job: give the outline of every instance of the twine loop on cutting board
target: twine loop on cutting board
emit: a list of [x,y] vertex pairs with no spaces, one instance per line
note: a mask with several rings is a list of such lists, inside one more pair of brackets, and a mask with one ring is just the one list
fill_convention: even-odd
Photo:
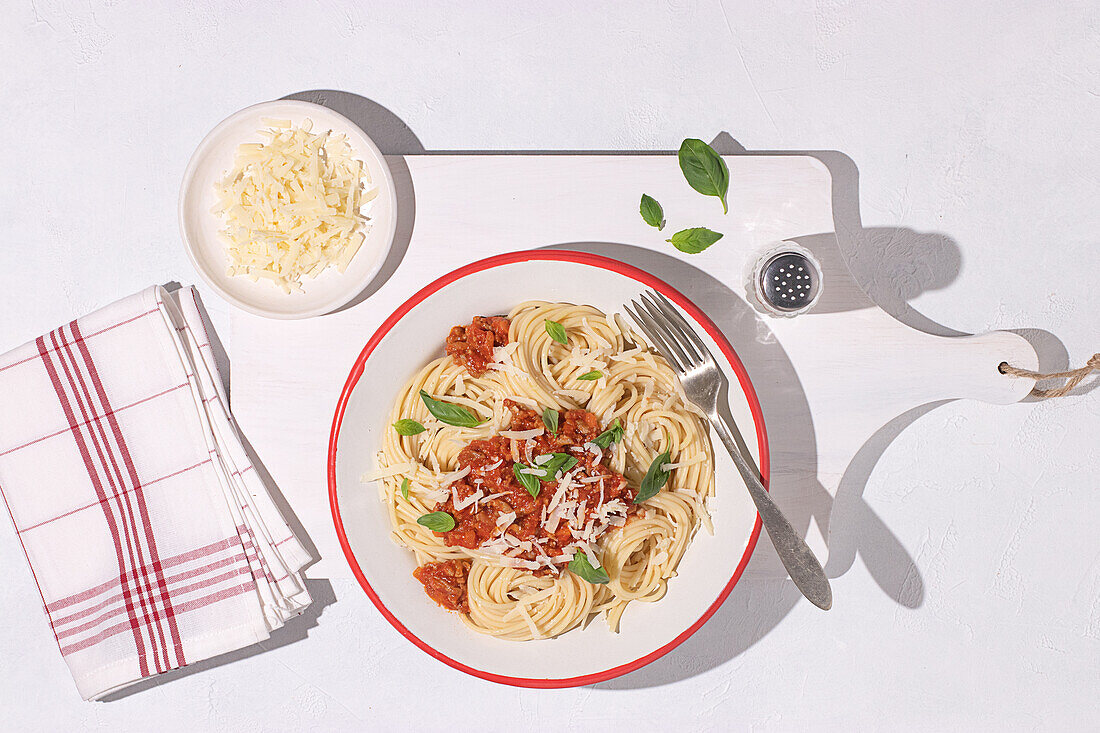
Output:
[[1067,381],[1060,387],[1048,390],[1033,389],[1033,394],[1040,398],[1049,398],[1063,396],[1072,390],[1086,378],[1091,372],[1096,371],[1100,372],[1100,352],[1092,356],[1083,367],[1068,371],[1053,373],[1041,373],[1015,367],[1003,362],[997,367],[1001,373],[1016,377],[1030,378],[1039,381],[1050,379],[1066,379]]

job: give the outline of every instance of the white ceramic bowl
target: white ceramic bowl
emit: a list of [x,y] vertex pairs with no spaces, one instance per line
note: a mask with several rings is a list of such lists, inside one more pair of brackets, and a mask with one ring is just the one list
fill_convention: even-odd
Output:
[[[192,156],[184,176],[179,199],[179,219],[181,235],[191,261],[208,286],[229,302],[253,314],[280,319],[305,318],[328,313],[350,302],[366,287],[382,267],[393,241],[397,220],[396,192],[390,171],[381,152],[369,137],[351,121],[326,107],[302,101],[280,100],[255,105],[239,111],[216,126],[202,141]],[[217,233],[221,225],[210,209],[218,202],[213,187],[232,166],[236,147],[243,142],[262,142],[256,133],[265,128],[264,118],[288,119],[296,125],[311,119],[314,131],[332,130],[346,135],[356,158],[363,161],[379,194],[363,211],[371,219],[364,243],[343,274],[331,267],[316,278],[303,280],[303,292],[287,294],[270,282],[254,282],[243,276],[230,277],[226,273],[227,259]]]
[[521,643],[504,641],[470,631],[458,619],[431,602],[413,576],[414,555],[390,541],[390,523],[374,484],[362,484],[359,477],[373,468],[391,405],[401,384],[426,362],[441,355],[443,341],[450,327],[478,315],[508,312],[516,303],[533,298],[592,305],[606,312],[621,312],[621,306],[648,288],[655,288],[677,304],[707,344],[730,381],[730,408],[767,480],[768,472],[767,440],[760,407],[743,365],[715,325],[681,294],[649,274],[605,257],[563,250],[539,250],[505,254],[470,264],[428,285],[400,307],[369,340],[351,370],[335,413],[329,447],[328,474],[331,507],[338,536],[351,568],[372,601],[396,629],[424,651],[451,666],[484,679],[526,687],[562,687],[599,682],[639,668],[671,650],[699,628],[729,594],[751,556],[760,530],[758,515],[729,456],[716,440],[715,534],[698,531],[663,599],[655,603],[634,603],[625,612],[618,635],[609,631],[601,618],[552,640]]

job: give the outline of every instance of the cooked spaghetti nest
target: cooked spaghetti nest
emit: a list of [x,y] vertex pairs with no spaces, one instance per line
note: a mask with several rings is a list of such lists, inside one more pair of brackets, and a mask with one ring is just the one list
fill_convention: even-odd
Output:
[[[494,349],[495,362],[478,378],[446,355],[421,368],[401,389],[389,417],[390,424],[406,417],[420,421],[427,430],[414,436],[401,436],[387,425],[377,471],[365,478],[379,482],[380,497],[390,516],[394,541],[412,551],[419,566],[452,559],[471,560],[466,590],[470,612],[460,616],[471,629],[511,641],[553,637],[582,625],[599,613],[616,632],[628,603],[660,601],[698,526],[713,532],[707,501],[714,491],[714,462],[706,421],[698,409],[688,401],[672,368],[617,316],[610,317],[590,306],[527,300],[510,312],[509,344]],[[448,496],[447,487],[457,466],[459,452],[473,439],[486,438],[508,429],[509,412],[502,407],[507,398],[531,409],[584,409],[596,414],[605,428],[618,418],[624,429],[624,438],[611,446],[610,468],[624,475],[631,486],[638,486],[652,463],[664,450],[670,453],[668,483],[622,526],[610,529],[600,538],[597,554],[610,580],[605,584],[592,584],[569,570],[538,575],[529,570],[503,565],[500,557],[481,550],[446,545],[441,537],[416,521]],[[486,421],[476,427],[457,427],[440,422],[429,413],[419,395],[421,389],[438,399],[465,407]],[[558,344],[547,332],[545,321],[563,324],[569,344]],[[591,382],[576,379],[594,369],[603,375]],[[408,479],[408,498],[400,491],[404,479]]]

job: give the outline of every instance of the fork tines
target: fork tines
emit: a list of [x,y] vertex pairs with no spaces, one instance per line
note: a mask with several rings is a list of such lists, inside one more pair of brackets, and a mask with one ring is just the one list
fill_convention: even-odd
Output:
[[713,363],[713,358],[703,342],[688,323],[665,297],[658,292],[650,290],[630,302],[634,310],[624,304],[624,308],[643,333],[677,371],[684,372],[693,368]]

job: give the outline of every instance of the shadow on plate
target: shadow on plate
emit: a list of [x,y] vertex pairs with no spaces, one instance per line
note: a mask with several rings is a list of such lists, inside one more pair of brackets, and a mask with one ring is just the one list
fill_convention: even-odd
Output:
[[[659,275],[704,310],[730,339],[750,375],[759,375],[753,381],[765,416],[773,466],[769,489],[795,528],[805,536],[813,519],[830,542],[830,560],[825,569],[831,579],[848,571],[858,551],[885,593],[900,604],[914,609],[923,603],[924,589],[919,570],[900,541],[862,499],[863,471],[853,473],[844,501],[855,507],[834,518],[834,499],[816,477],[817,449],[809,407],[793,365],[766,323],[746,302],[714,277],[677,258],[650,250],[616,243],[569,243],[552,247],[598,253]],[[726,663],[767,634],[803,599],[786,574],[765,532],[732,595],[699,631],[666,656],[632,673],[596,686],[607,689],[639,688],[669,683]],[[864,456],[871,464],[902,428],[918,416],[913,414],[881,431],[881,447]],[[845,562],[833,562],[832,540],[838,536],[846,550]],[[740,429],[751,437],[752,426],[740,425]]]

